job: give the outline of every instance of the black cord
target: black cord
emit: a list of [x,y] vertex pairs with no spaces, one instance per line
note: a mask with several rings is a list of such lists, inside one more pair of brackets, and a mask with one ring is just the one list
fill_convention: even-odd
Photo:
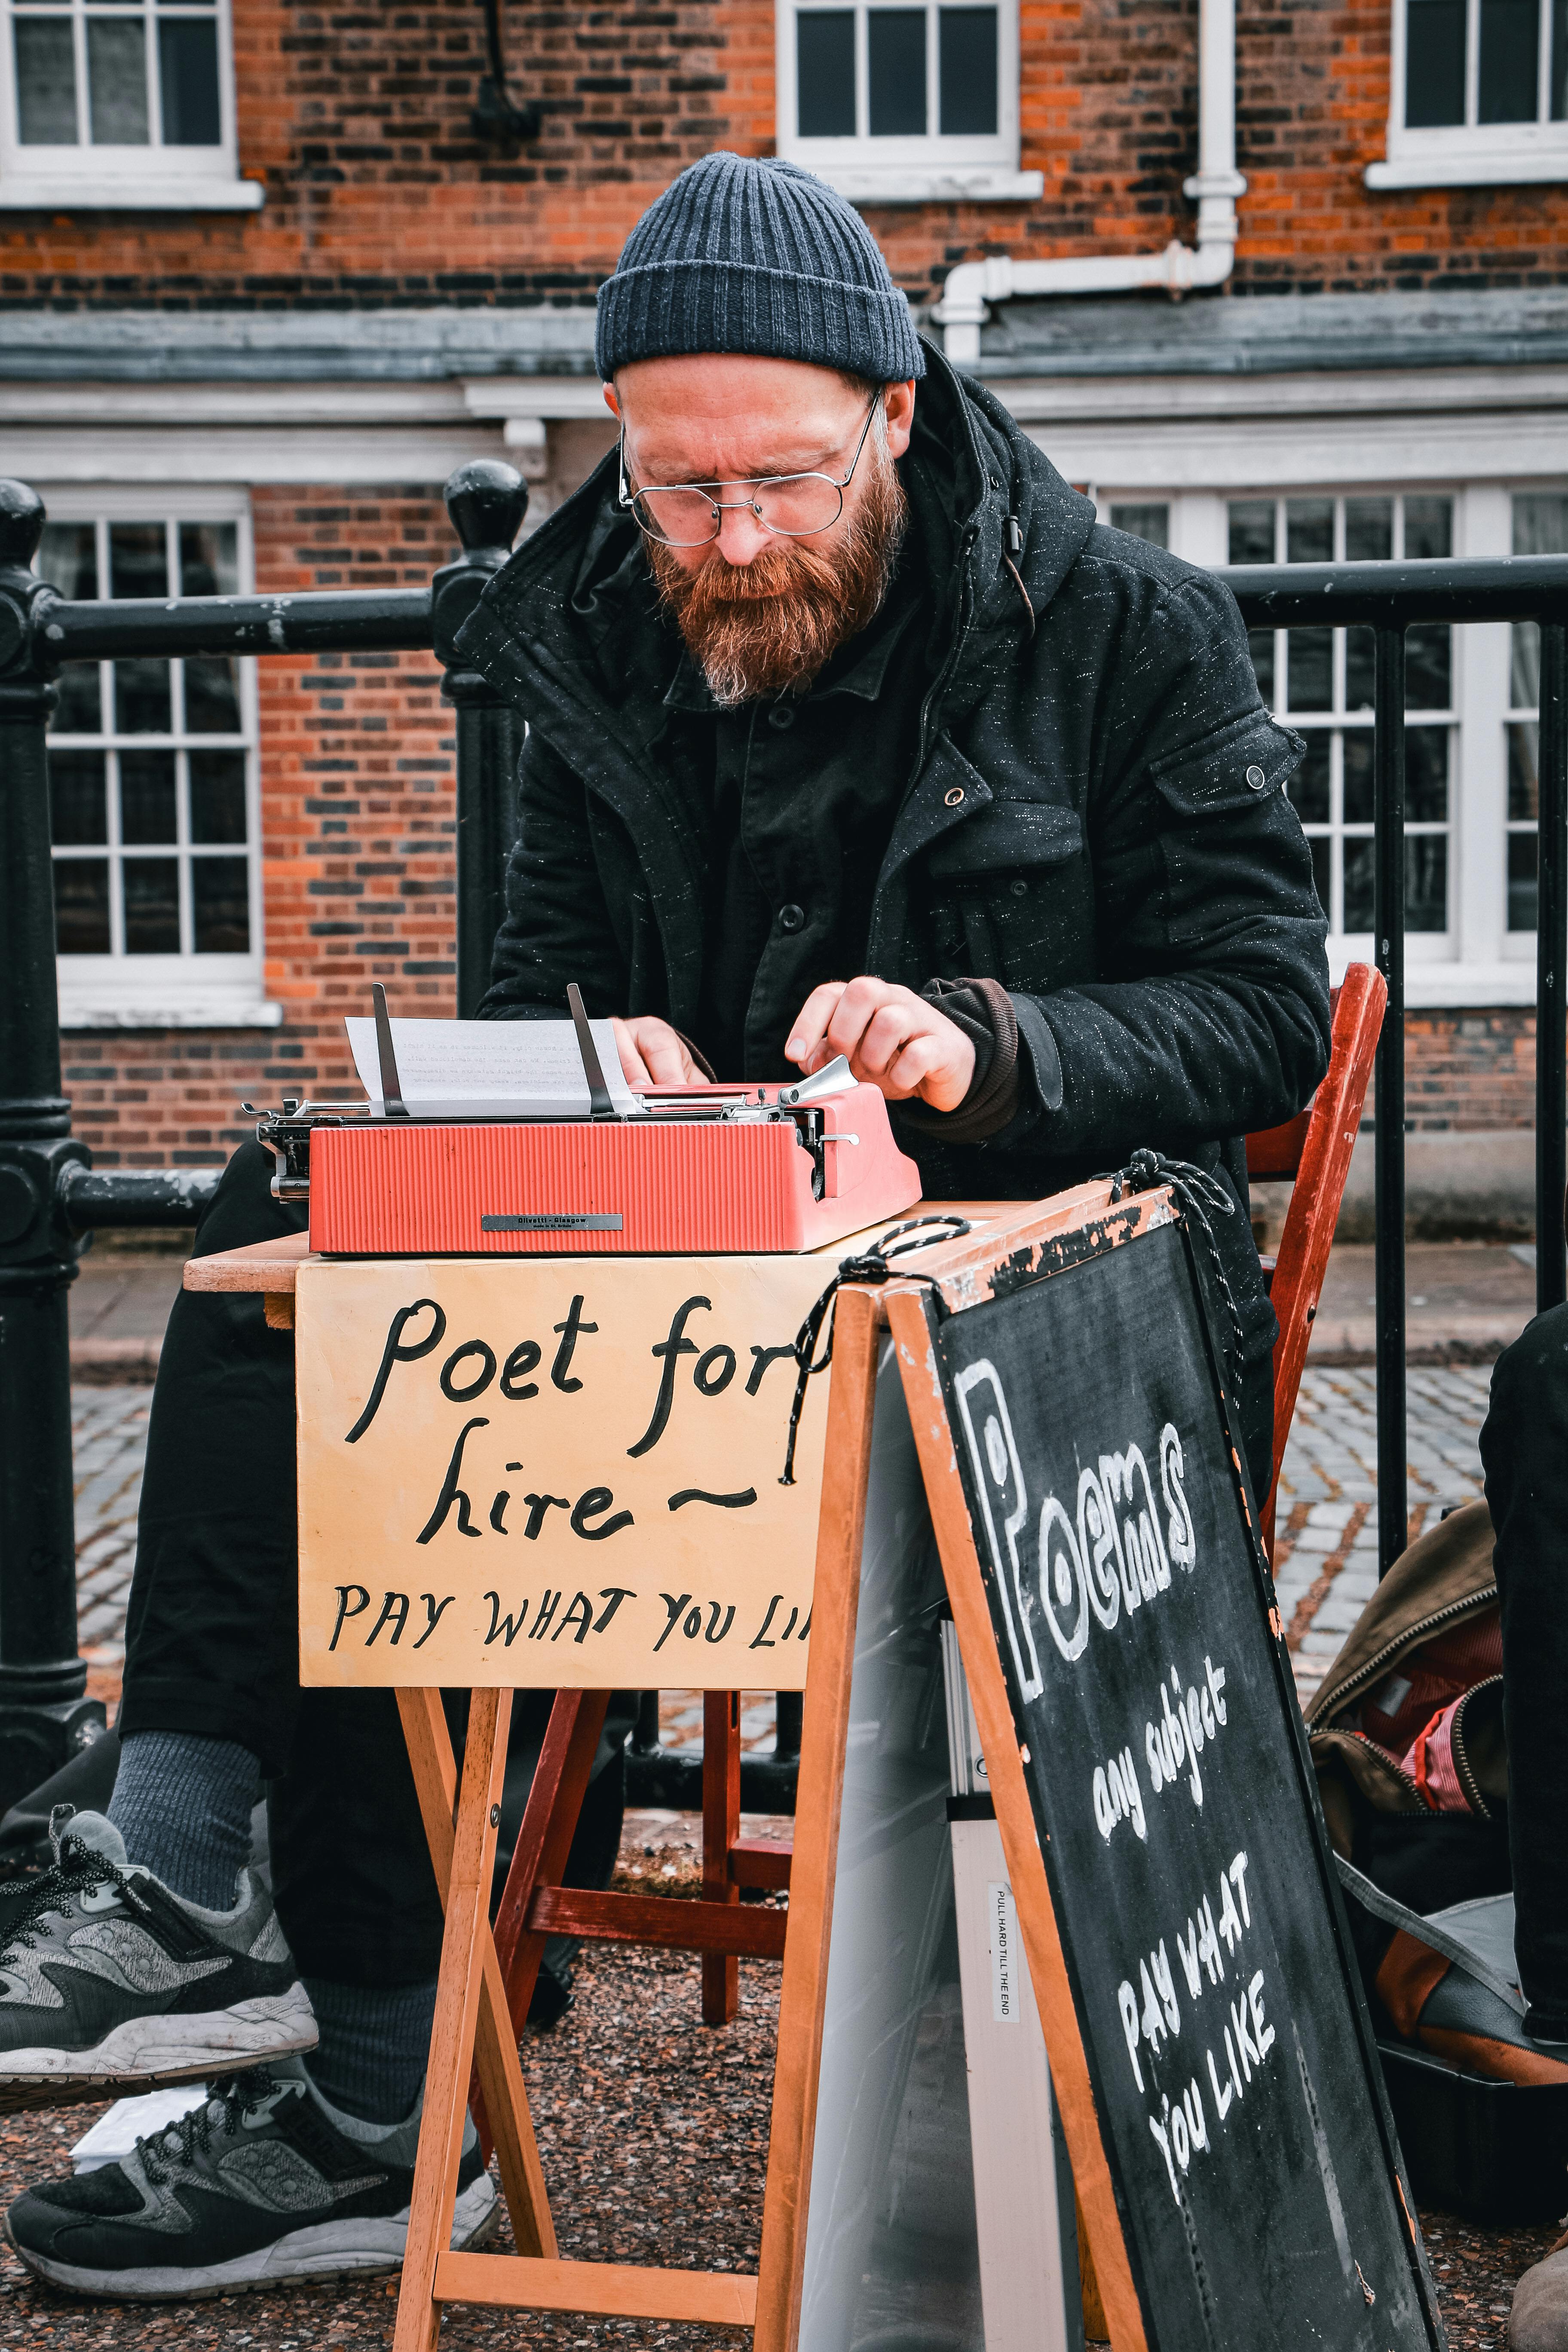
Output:
[[489,72],[479,79],[471,123],[477,137],[509,144],[529,143],[540,138],[542,113],[537,103],[520,109],[512,100],[508,89],[500,17],[500,0],[481,0],[484,15],[486,47]]
[[[799,1424],[810,1378],[830,1366],[833,1350],[832,1311],[838,1289],[845,1284],[880,1284],[889,1279],[894,1270],[888,1261],[932,1245],[935,1240],[957,1240],[973,1230],[968,1220],[952,1213],[916,1217],[890,1228],[867,1252],[846,1258],[805,1317],[795,1341],[797,1378],[790,1415],[785,1459],[781,1485],[794,1486],[794,1462]],[[936,1276],[912,1271],[905,1278],[935,1283]],[[826,1344],[819,1358],[815,1351],[826,1323],[829,1326]],[[944,1228],[939,1236],[924,1231],[931,1227]],[[921,1239],[902,1238],[918,1233]]]
[[1165,1158],[1149,1147],[1133,1152],[1127,1166],[1111,1178],[1111,1202],[1120,1202],[1123,1189],[1136,1192],[1168,1184],[1190,1223],[1201,1232],[1217,1287],[1226,1310],[1232,1343],[1226,1370],[1231,1384],[1237,1381],[1246,1340],[1237,1304],[1220,1255],[1208,1212],[1212,1210],[1227,1216],[1236,1213],[1236,1202],[1218,1180],[1194,1164]]

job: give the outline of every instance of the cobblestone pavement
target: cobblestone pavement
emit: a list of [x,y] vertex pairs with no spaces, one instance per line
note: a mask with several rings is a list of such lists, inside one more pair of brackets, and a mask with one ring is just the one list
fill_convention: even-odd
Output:
[[[1372,1367],[1307,1370],[1279,1486],[1275,1571],[1280,1603],[1302,1703],[1310,1697],[1377,1583],[1375,1374]],[[1489,1391],[1490,1366],[1412,1369],[1407,1376],[1409,1532],[1412,1539],[1436,1520],[1444,1506],[1469,1499],[1482,1490],[1478,1441]]]
[[125,1613],[135,1555],[136,1522],[152,1391],[147,1386],[76,1388],[72,1399],[78,1575],[79,1638],[90,1669],[116,1680],[122,1659]]

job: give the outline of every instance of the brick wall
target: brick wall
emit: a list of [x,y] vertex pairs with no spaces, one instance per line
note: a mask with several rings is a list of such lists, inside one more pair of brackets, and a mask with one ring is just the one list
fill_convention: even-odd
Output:
[[[439,671],[429,656],[389,654],[266,659],[259,666],[267,995],[285,1009],[279,1030],[67,1033],[64,1080],[77,1129],[104,1164],[217,1163],[251,1131],[238,1101],[276,1102],[282,1093],[356,1092],[341,1020],[346,1011],[367,1011],[369,982],[383,980],[395,1009],[413,1015],[449,1016],[454,989],[453,773],[450,716],[439,700]],[[253,499],[257,584],[263,591],[423,584],[454,546],[437,493],[419,487],[356,493],[305,488],[258,490]]]
[[1406,1014],[1406,1121],[1415,1129],[1489,1130],[1534,1127],[1535,1019],[1533,1009],[1509,1008]]
[[[475,142],[468,119],[484,56],[477,0],[422,0],[393,11],[368,5],[324,10],[300,0],[233,0],[243,170],[267,187],[265,210],[252,215],[7,215],[0,230],[0,305],[153,303],[166,307],[587,302],[647,202],[687,163],[719,144],[763,154],[773,143],[773,16],[771,0],[512,3],[505,17],[513,88],[545,108],[540,142],[511,157]],[[1362,171],[1382,151],[1388,104],[1389,0],[1242,0],[1238,11],[1238,161],[1249,182],[1232,293],[1558,282],[1568,277],[1568,190],[1552,186],[1369,193]],[[1197,0],[1021,0],[1023,163],[1045,173],[1045,195],[1032,205],[873,207],[868,216],[911,297],[927,299],[955,263],[992,249],[1026,257],[1156,247],[1173,235],[1190,239],[1193,213],[1180,184],[1195,164]]]

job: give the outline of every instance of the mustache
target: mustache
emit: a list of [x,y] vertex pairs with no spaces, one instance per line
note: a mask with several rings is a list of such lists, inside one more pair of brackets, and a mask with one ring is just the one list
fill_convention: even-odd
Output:
[[725,708],[788,692],[804,693],[837,649],[868,625],[884,600],[908,526],[908,501],[881,436],[868,450],[874,459],[857,505],[822,543],[781,539],[745,565],[731,565],[717,551],[690,571],[659,541],[644,541],[661,599],[674,617],[717,702]]

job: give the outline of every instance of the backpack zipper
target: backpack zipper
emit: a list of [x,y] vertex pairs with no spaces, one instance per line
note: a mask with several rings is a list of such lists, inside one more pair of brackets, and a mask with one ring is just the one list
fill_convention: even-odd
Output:
[[[1333,1706],[1336,1714],[1402,1650],[1419,1645],[1447,1621],[1477,1611],[1498,1599],[1498,1587],[1495,1582],[1449,1605],[1384,1645],[1334,1696]],[[1320,1728],[1325,1731],[1334,1727],[1331,1722],[1315,1723],[1309,1717],[1309,1728]]]
[[1465,1703],[1479,1692],[1500,1684],[1503,1678],[1500,1675],[1486,1678],[1466,1693],[1455,1715],[1450,1744],[1457,1777],[1472,1812],[1483,1819],[1492,1819],[1490,1809],[1480,1791],[1463,1741],[1463,1718]]

